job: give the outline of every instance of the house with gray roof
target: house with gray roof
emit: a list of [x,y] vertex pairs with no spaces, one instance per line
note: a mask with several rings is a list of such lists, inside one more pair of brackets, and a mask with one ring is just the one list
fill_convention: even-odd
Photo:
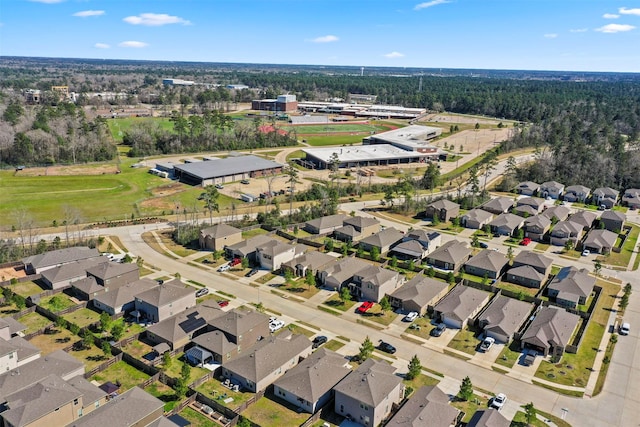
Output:
[[22,332],[28,328],[18,321],[11,317],[0,317],[0,339],[7,341],[16,336],[21,332]]
[[467,427],[511,427],[511,421],[506,418],[495,408],[485,408],[487,409],[478,410],[474,413],[471,419],[467,424]]
[[441,234],[437,232],[431,232],[420,229],[419,229],[408,232],[402,239],[402,241],[393,248],[392,253],[401,259],[409,259],[420,260],[424,259],[427,255],[441,244]]
[[334,237],[338,240],[348,242],[354,242],[375,234],[381,231],[381,224],[376,218],[357,216],[353,217],[347,217],[343,222],[343,226],[334,230]]
[[106,312],[110,315],[115,315],[124,312],[129,312],[135,309],[135,296],[140,293],[153,289],[158,286],[157,282],[147,278],[144,278],[119,287],[109,292],[104,292],[96,294],[93,299],[94,306],[98,309]]
[[75,281],[71,283],[72,290],[76,298],[89,301],[94,299],[98,295],[104,293],[109,289],[97,284],[94,276],[90,276]]
[[451,271],[456,271],[468,260],[473,250],[464,242],[456,240],[452,240],[447,242],[429,254],[426,259],[427,264],[439,269]]
[[540,212],[533,207],[529,205],[519,205],[521,206],[517,206],[512,209],[512,213],[514,214],[525,218],[537,215]]
[[334,409],[336,413],[345,417],[349,416],[352,421],[364,426],[378,426],[391,412],[394,406],[399,404],[404,397],[405,387],[400,376],[395,375],[396,368],[385,362],[380,362],[369,358],[334,387],[335,399]]
[[227,246],[233,245],[242,241],[243,239],[241,230],[235,227],[230,226],[226,224],[216,224],[210,227],[202,229],[199,236],[199,244],[201,249],[208,249],[214,251],[218,251],[223,250]]
[[426,207],[425,212],[425,216],[432,219],[436,217],[441,221],[446,222],[453,218],[457,217],[460,212],[460,205],[451,201],[447,199],[442,199],[431,203]]
[[565,188],[565,191],[563,196],[563,200],[570,202],[576,202],[585,203],[591,193],[591,189],[585,186],[581,185],[572,185]]
[[139,279],[139,266],[135,263],[129,263],[109,262],[107,263],[101,263],[91,268],[87,269],[87,276],[93,276],[98,284],[104,287],[113,289],[114,288],[135,281]]
[[640,209],[640,189],[630,188],[625,191],[622,198],[622,202],[627,206],[632,209]]
[[506,268],[509,261],[504,254],[490,249],[484,249],[464,263],[464,271],[468,274],[474,275],[480,277],[486,277],[490,279],[496,279],[501,276]]
[[26,274],[39,274],[44,271],[61,265],[96,257],[100,256],[98,250],[87,247],[71,247],[67,248],[51,251],[25,258],[22,261],[25,266]]
[[549,284],[547,288],[547,293],[550,298],[554,298],[557,304],[566,307],[575,308],[579,305],[584,305],[593,291],[596,281],[595,277],[590,276],[586,269],[578,269],[575,267],[571,266],[569,267],[563,267]]
[[523,266],[514,267],[509,269],[504,276],[503,280],[525,287],[540,289],[543,285],[547,276],[541,273],[534,268],[528,265],[521,265]]
[[312,353],[312,343],[305,335],[293,334],[287,329],[279,334],[270,336],[260,341],[253,347],[238,357],[223,365],[222,374],[224,378],[230,379],[232,383],[241,385],[245,389],[254,393],[262,390],[284,375],[286,371],[296,366],[301,358],[305,358]]
[[532,211],[534,215],[538,214],[543,208],[545,204],[545,200],[541,198],[535,197],[524,197],[516,200],[516,206],[515,211],[520,207],[528,206],[532,208]]
[[506,343],[510,342],[529,316],[533,308],[533,304],[497,294],[477,318],[478,325],[484,332],[485,336],[492,337],[499,343]]
[[617,233],[604,229],[592,229],[587,235],[583,241],[583,249],[587,249],[592,253],[596,253],[605,254],[610,253],[615,246],[618,237]]
[[325,405],[331,397],[333,387],[352,371],[344,356],[324,348],[320,348],[310,355],[298,365],[288,371],[280,378],[274,382],[274,395],[288,402],[304,411],[312,414]]
[[572,214],[569,218],[570,221],[582,226],[584,230],[589,230],[593,225],[598,216],[595,212],[593,212],[586,210],[580,210],[577,212]]
[[512,267],[530,266],[546,277],[550,274],[553,260],[546,256],[536,252],[532,251],[525,251],[523,250],[518,253],[513,260]]
[[224,248],[226,257],[230,259],[237,258],[248,258],[251,263],[257,263],[257,256],[256,252],[258,247],[267,244],[276,244],[272,242],[281,242],[269,235],[258,235],[234,244],[225,246]]
[[389,301],[393,309],[398,309],[406,313],[414,311],[419,313],[421,317],[440,300],[445,296],[448,290],[448,284],[444,282],[426,276],[422,274],[419,274],[388,295]]
[[528,237],[532,240],[543,241],[545,234],[550,230],[552,222],[549,218],[541,214],[542,215],[536,215],[525,219],[523,228],[525,232],[525,237]]
[[72,282],[83,279],[87,277],[87,270],[100,264],[110,264],[109,258],[100,256],[79,261],[75,261],[51,268],[46,270],[41,273],[41,282],[49,289],[61,289],[70,286]]
[[370,252],[373,247],[377,248],[381,254],[387,253],[392,248],[404,238],[404,234],[398,230],[392,227],[388,227],[375,234],[360,240],[358,247],[366,251]]
[[288,270],[292,272],[294,276],[301,277],[305,277],[309,271],[309,273],[314,276],[322,269],[337,259],[335,257],[325,253],[317,251],[309,251],[289,261],[282,264],[281,267],[284,270]]
[[550,233],[550,244],[557,246],[564,246],[568,240],[572,241],[575,247],[577,243],[582,237],[584,230],[582,225],[574,222],[571,219],[559,222],[554,225]]
[[[20,336],[14,336],[12,337],[0,339],[0,372],[5,372],[17,368],[35,360],[40,357],[41,350]],[[4,330],[8,330],[10,325],[0,318],[2,324],[7,326],[2,328]],[[14,319],[8,318],[13,321],[17,323]],[[3,335],[7,334],[3,330]]]
[[403,283],[405,277],[396,271],[384,268],[374,265],[369,265],[369,267],[359,271],[353,276],[352,281],[348,286],[352,294],[362,300],[378,302],[387,294],[391,293]]
[[514,235],[516,231],[524,225],[525,218],[514,214],[508,213],[504,213],[499,215],[495,218],[488,224],[491,228],[492,232],[498,234],[508,236]]
[[449,396],[436,386],[423,386],[413,393],[404,405],[393,416],[386,424],[387,427],[422,427],[426,425],[430,427],[448,427],[456,425],[460,411],[449,404]]
[[434,306],[434,315],[449,327],[460,329],[464,328],[469,320],[478,314],[491,298],[491,294],[484,291],[459,284],[454,287],[441,301]]
[[304,245],[294,245],[276,240],[273,240],[262,245],[256,247],[256,257],[260,267],[272,271],[278,270],[284,262],[288,262],[303,254],[308,247]]
[[135,309],[145,318],[153,322],[159,322],[196,305],[196,300],[194,288],[181,282],[178,278],[172,280],[140,293],[136,294],[134,303]]
[[306,231],[312,234],[325,234],[333,232],[344,225],[344,221],[347,219],[347,215],[341,214],[336,214],[334,215],[326,216],[314,219],[306,222],[303,228]]
[[513,206],[514,202],[513,199],[506,197],[496,197],[484,203],[480,208],[493,214],[498,215],[509,212]]
[[467,228],[476,229],[481,229],[485,227],[494,217],[493,213],[483,209],[473,209],[464,214],[461,218],[461,225]]
[[601,187],[594,190],[592,194],[592,204],[599,206],[603,205],[608,209],[610,209],[617,204],[619,193],[618,191],[609,187]]
[[537,351],[545,356],[550,355],[556,363],[561,359],[566,347],[569,343],[575,329],[578,325],[580,318],[578,315],[569,312],[559,307],[550,306],[546,307],[541,307],[539,311],[535,313],[535,317],[524,332],[520,340],[522,349],[528,348]]
[[353,257],[348,257],[342,259],[336,260],[319,271],[318,276],[321,284],[326,287],[335,290],[340,290],[343,286],[347,286],[355,275],[359,272],[373,265],[360,259]]
[[555,181],[549,181],[541,184],[539,190],[539,195],[544,198],[559,199],[564,193],[565,185]]
[[571,210],[566,206],[559,205],[557,206],[552,206],[545,209],[541,214],[541,215],[546,217],[553,221],[555,217],[555,221],[563,221],[570,217]]
[[540,185],[534,182],[530,181],[526,181],[518,184],[518,185],[515,189],[517,193],[522,195],[529,196],[534,196],[537,192],[540,186]]
[[600,223],[604,225],[604,229],[617,233],[623,230],[624,225],[626,220],[626,215],[621,212],[610,210],[606,210],[608,211],[603,212],[599,219]]

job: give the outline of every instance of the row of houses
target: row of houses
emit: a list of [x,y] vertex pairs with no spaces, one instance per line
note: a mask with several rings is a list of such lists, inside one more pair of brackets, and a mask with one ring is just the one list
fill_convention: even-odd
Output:
[[640,189],[631,188],[626,190],[619,201],[620,194],[617,190],[607,187],[603,187],[597,188],[593,191],[589,188],[582,185],[573,185],[565,187],[564,185],[555,181],[551,181],[540,184],[530,181],[526,181],[518,184],[515,189],[518,194],[530,196],[538,195],[544,198],[548,197],[555,200],[561,199],[570,202],[590,203],[594,205],[603,206],[610,209],[619,202],[626,206],[636,209],[640,207]]

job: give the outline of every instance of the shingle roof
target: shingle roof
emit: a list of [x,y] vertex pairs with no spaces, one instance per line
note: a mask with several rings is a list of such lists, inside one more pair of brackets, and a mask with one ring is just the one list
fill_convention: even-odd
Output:
[[565,194],[570,193],[579,194],[581,193],[585,195],[588,195],[591,190],[591,189],[585,186],[581,185],[572,185],[565,188]]
[[580,225],[584,228],[592,227],[593,223],[598,216],[596,213],[584,210],[580,210],[569,217],[570,221]]
[[533,306],[533,304],[500,295],[493,299],[487,307],[478,318],[478,321],[486,323],[484,331],[494,331],[511,337],[518,329],[529,315]]
[[462,321],[466,320],[489,296],[490,294],[481,290],[461,285],[456,285],[434,308],[434,310],[443,314],[450,318]]
[[24,331],[27,327],[15,319],[11,317],[7,316],[8,317],[0,318],[0,328],[8,327],[11,336],[19,332]]
[[493,272],[500,272],[509,261],[504,254],[490,249],[485,249],[465,262],[465,265]]
[[373,359],[368,359],[352,372],[337,385],[334,388],[336,394],[340,393],[364,404],[375,407],[381,402],[388,397],[391,392],[402,383],[402,378],[395,375],[396,368],[384,362],[379,362]]
[[297,397],[313,403],[330,390],[351,371],[346,362],[345,358],[339,354],[324,348],[320,348],[309,356],[297,366],[291,369],[282,377],[273,384]]
[[346,225],[341,227],[334,230],[335,233],[340,234],[341,234],[352,237],[356,237],[360,235],[361,233],[354,228],[354,227],[350,225]]
[[580,270],[572,266],[562,268],[548,286],[548,290],[556,290],[562,293],[567,293],[583,297],[587,297],[592,292],[596,282],[596,278],[589,276],[588,272],[584,269]]
[[381,248],[388,246],[400,241],[404,236],[404,234],[392,227],[389,227],[377,233],[367,237],[361,240],[360,243],[363,243]]
[[567,219],[571,211],[568,207],[559,205],[561,206],[553,206],[546,209],[541,213],[541,215],[550,219],[554,217],[559,221],[563,221]]
[[193,287],[187,285],[181,282],[180,279],[175,279],[164,283],[146,291],[136,294],[136,298],[156,307],[161,307],[185,297],[189,295],[195,295]]
[[523,217],[509,213],[504,213],[499,215],[488,224],[493,227],[506,227],[512,230],[519,227],[524,221]]
[[465,242],[454,240],[447,242],[429,254],[428,259],[431,259],[452,264],[456,264],[462,261],[465,261],[472,252],[471,248],[467,247]]
[[542,183],[540,187],[543,190],[552,190],[562,191],[562,190],[565,186],[562,184],[558,182],[554,181],[548,181],[543,183]]
[[138,265],[134,263],[128,263],[109,262],[105,263],[102,263],[91,268],[87,269],[87,274],[92,275],[100,279],[105,280],[135,271],[138,271],[139,269]]
[[587,247],[610,248],[614,248],[618,236],[617,234],[608,230],[602,229],[594,229],[589,232],[583,242],[583,246]]
[[534,207],[537,209],[546,202],[545,201],[545,200],[541,198],[535,197],[524,197],[522,198],[517,200],[516,204],[519,206],[525,205]]
[[526,215],[530,216],[534,216],[538,214],[539,211],[534,207],[529,205],[520,205],[514,208],[514,213],[525,216]]
[[421,274],[417,275],[401,287],[395,290],[391,295],[393,297],[405,301],[412,301],[419,306],[422,307],[426,306],[434,297],[438,295],[448,287],[447,283],[430,278]]
[[94,276],[90,276],[71,282],[72,287],[77,289],[89,295],[93,293],[98,292],[104,290],[104,286],[97,284]]
[[492,213],[485,210],[479,209],[476,208],[471,210],[466,213],[463,217],[467,217],[469,219],[474,220],[479,222],[483,222],[492,218],[493,218],[493,214]]
[[234,251],[239,251],[245,254],[245,255],[255,251],[257,247],[267,244],[270,242],[279,242],[272,237],[268,235],[258,235],[226,247],[228,249]]
[[367,227],[379,224],[381,223],[375,218],[358,216],[354,217],[348,217],[343,221],[344,225],[351,225],[357,227],[361,229]]
[[71,247],[47,252],[37,255],[25,258],[23,261],[25,265],[30,264],[36,269],[72,262],[99,256],[98,250],[87,247]]
[[626,220],[626,216],[624,213],[612,210],[608,210],[604,212],[603,212],[600,218],[601,220],[603,219],[616,221],[620,221],[624,222]]
[[508,270],[507,274],[515,276],[533,280],[541,282],[547,277],[531,266],[527,265],[522,265]]
[[553,345],[551,346],[561,345],[566,347],[579,321],[579,316],[568,312],[558,307],[548,306],[550,307],[544,307],[536,314],[534,319],[522,336],[521,340],[527,342],[531,342],[537,345],[546,346]]
[[99,387],[88,381],[81,375],[79,375],[74,377],[67,381],[71,385],[75,388],[83,393],[83,406],[86,407],[103,398],[106,397],[106,392],[100,389]]
[[321,268],[325,266],[331,262],[336,260],[336,258],[328,254],[322,252],[316,251],[310,251],[290,261],[283,264],[284,265],[289,266],[293,268],[297,265],[301,265],[311,269],[311,270],[316,271]]
[[311,220],[306,222],[306,224],[311,226],[320,230],[327,228],[333,228],[341,226],[345,220],[349,218],[347,215],[341,214],[334,215],[326,216]]
[[393,251],[398,252],[407,253],[405,252],[418,253],[423,253],[426,247],[420,241],[416,240],[407,240],[409,241],[402,242],[397,245],[393,248]]
[[534,182],[530,181],[526,181],[519,184],[518,183],[517,189],[524,190],[529,190],[534,192],[538,190],[540,186],[540,185]]
[[63,281],[68,280],[82,276],[86,276],[88,270],[101,264],[112,264],[107,257],[98,256],[98,257],[91,258],[79,261],[76,261],[65,264],[46,270],[42,272],[42,277],[53,284]]
[[206,228],[201,230],[200,235],[203,236],[209,236],[214,239],[226,237],[234,235],[243,232],[239,229],[225,224],[216,224],[211,227]]
[[553,261],[552,259],[541,254],[537,253],[533,251],[522,251],[518,253],[514,259],[514,265],[527,265],[531,266],[535,268],[541,272],[545,271],[551,266]]
[[443,392],[436,386],[423,386],[414,393],[410,398],[389,421],[385,426],[392,427],[422,427],[426,426],[431,427],[450,427],[460,412],[449,404],[449,396]]
[[423,241],[428,242],[435,239],[441,235],[437,232],[428,231],[421,229],[417,229],[408,232],[405,236],[404,240],[419,240]]
[[17,356],[19,362],[38,354],[42,352],[40,349],[23,338],[19,336],[16,336],[11,338],[8,342],[17,350]]
[[548,217],[540,215],[536,215],[526,219],[524,223],[525,227],[539,227],[540,229],[544,229],[550,226],[551,225],[551,221]]
[[467,425],[467,427],[509,427],[512,423],[502,415],[497,409],[491,408],[486,408],[488,409],[479,410],[474,413],[471,419]]
[[441,199],[439,200],[431,203],[426,207],[431,207],[438,210],[444,209],[447,210],[455,209],[460,207],[460,205],[451,201],[447,199]]
[[225,312],[219,308],[218,303],[204,302],[192,308],[168,318],[147,328],[148,331],[159,337],[169,342],[174,343],[184,338],[197,330],[204,328],[210,322],[220,316],[224,316]]
[[379,266],[371,265],[365,269],[358,272],[357,275],[361,277],[363,282],[369,282],[378,287],[379,287],[391,280],[395,279],[397,281],[399,277],[399,273],[395,271],[388,269],[383,268]]
[[208,321],[211,326],[216,329],[237,337],[240,335],[262,323],[268,322],[268,316],[265,315],[256,311],[248,310],[244,311],[239,309],[234,309],[215,317]]
[[340,260],[336,260],[336,264],[329,264],[325,270],[327,273],[327,278],[333,278],[340,283],[341,283],[349,279],[359,272],[372,265],[358,258],[349,257]]
[[267,243],[256,247],[257,250],[266,254],[272,257],[272,258],[278,255],[290,251],[294,251],[295,253],[296,246],[290,244],[274,240]]
[[595,196],[600,197],[605,197],[615,199],[618,197],[619,193],[618,191],[609,187],[600,187],[596,189],[591,193]]
[[551,232],[553,236],[555,233],[560,231],[569,234],[576,234],[581,232],[584,227],[580,224],[576,223],[569,219],[570,220],[562,221],[558,222],[553,228]]
[[129,283],[112,290],[96,296],[95,300],[108,307],[115,309],[121,307],[127,303],[134,301],[136,295],[145,291],[150,290],[158,286],[158,283],[148,278],[145,278]]
[[198,336],[192,339],[191,341],[199,346],[216,354],[220,355],[224,355],[235,349],[237,345],[229,340],[226,335],[226,334],[221,331],[213,331]]
[[498,197],[488,201],[481,206],[482,209],[487,208],[495,210],[504,211],[502,212],[509,210],[513,205],[513,199],[505,197]]

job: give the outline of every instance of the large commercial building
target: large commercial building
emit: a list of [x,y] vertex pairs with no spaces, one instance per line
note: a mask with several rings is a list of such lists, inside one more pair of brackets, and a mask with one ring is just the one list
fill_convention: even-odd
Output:
[[414,119],[426,113],[426,109],[422,108],[406,108],[401,106],[379,105],[357,104],[330,102],[299,102],[297,106],[298,109],[305,112],[315,112],[376,119],[388,119],[392,118],[401,119]]
[[209,185],[226,183],[250,178],[259,177],[272,173],[277,174],[282,172],[283,165],[254,155],[244,155],[246,156],[230,157],[224,159],[220,159],[181,164],[175,164],[173,167],[174,176],[182,182],[189,184],[205,186]]
[[276,99],[272,99],[252,100],[252,109],[262,111],[283,112],[287,112],[296,111],[298,108],[298,103],[295,95],[279,95]]

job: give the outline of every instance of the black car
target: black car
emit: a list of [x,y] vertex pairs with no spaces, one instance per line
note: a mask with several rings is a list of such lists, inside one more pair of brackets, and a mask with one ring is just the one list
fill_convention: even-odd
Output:
[[251,277],[256,274],[258,273],[259,269],[257,268],[253,268],[253,269],[249,271],[246,275],[246,277]]
[[435,328],[431,330],[431,335],[435,337],[439,337],[443,334],[446,329],[446,325],[443,323],[439,323]]
[[396,352],[396,348],[392,345],[389,343],[382,341],[381,341],[378,347],[381,351],[391,354],[393,354]]
[[328,341],[328,338],[325,336],[318,336],[314,338],[312,342],[312,348],[314,349],[324,344]]
[[479,242],[479,247],[485,249],[489,248],[488,247],[488,244],[483,242]]
[[206,288],[201,288],[203,289],[199,289],[196,293],[196,297],[202,297],[208,294],[209,292],[210,291]]

